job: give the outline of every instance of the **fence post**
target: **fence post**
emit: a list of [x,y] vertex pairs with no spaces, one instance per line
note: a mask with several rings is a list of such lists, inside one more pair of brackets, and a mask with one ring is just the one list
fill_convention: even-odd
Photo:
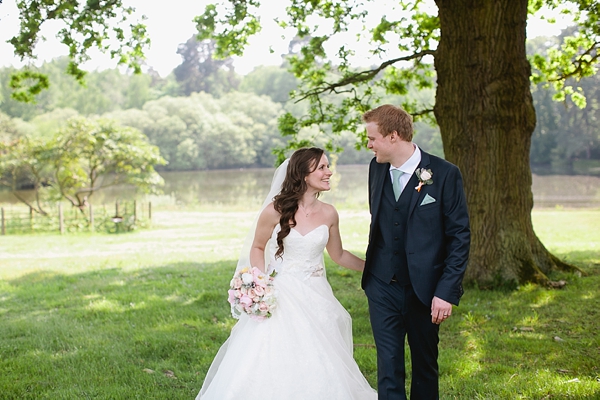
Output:
[[29,214],[30,218],[30,229],[33,233],[34,229],[34,211],[32,207],[30,206]]
[[64,233],[64,229],[63,212],[62,205],[60,202],[58,206],[59,210],[59,228],[60,234],[62,234]]
[[137,223],[137,203],[135,199],[133,202],[133,216],[134,224]]
[[93,232],[94,230],[94,218],[93,207],[91,203],[89,205],[89,215],[90,231]]
[[151,202],[149,202],[148,209],[148,213],[149,219],[151,222],[152,216],[152,209]]
[[1,234],[4,235],[6,234],[5,223],[5,214],[3,206],[1,209]]
[[115,216],[119,216],[119,206],[118,199],[115,203]]

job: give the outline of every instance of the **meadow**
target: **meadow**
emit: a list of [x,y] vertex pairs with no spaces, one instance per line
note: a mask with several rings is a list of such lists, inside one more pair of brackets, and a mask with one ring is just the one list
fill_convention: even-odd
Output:
[[[122,234],[32,234],[0,237],[0,399],[193,399],[199,390],[211,361],[236,321],[230,315],[225,295],[241,243],[254,216],[253,211],[195,210],[166,207],[155,212],[151,229]],[[600,209],[541,209],[533,212],[535,231],[554,254],[580,267],[586,274],[554,273],[551,279],[568,281],[564,290],[551,289],[527,284],[514,291],[492,291],[469,288],[450,319],[441,328],[440,359],[440,386],[443,399],[600,399],[600,229]],[[353,316],[355,357],[371,385],[376,385],[376,356],[368,318],[366,299],[360,287],[360,274],[337,266],[327,259],[328,278],[338,298]],[[341,209],[341,230],[345,247],[359,255],[365,255],[369,214],[361,209]]]

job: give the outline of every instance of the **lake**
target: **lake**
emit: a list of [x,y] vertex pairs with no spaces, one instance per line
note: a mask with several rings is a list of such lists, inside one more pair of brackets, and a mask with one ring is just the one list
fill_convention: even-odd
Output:
[[[249,210],[255,209],[262,203],[270,186],[274,169],[242,169],[238,170],[222,170],[179,172],[161,172],[166,184],[163,188],[164,194],[148,196],[129,188],[111,188],[94,194],[91,200],[94,205],[114,203],[116,199],[125,200],[137,199],[143,201],[152,201],[154,207],[169,206],[200,208],[229,208]],[[576,175],[533,175],[533,191],[535,208],[569,207],[574,208],[600,208],[600,177]],[[322,196],[323,200],[342,208],[367,208],[367,165],[342,165],[337,167],[332,178],[332,190]],[[16,199],[8,192],[2,191],[0,195],[0,203],[17,203]],[[26,196],[31,194],[24,192]]]

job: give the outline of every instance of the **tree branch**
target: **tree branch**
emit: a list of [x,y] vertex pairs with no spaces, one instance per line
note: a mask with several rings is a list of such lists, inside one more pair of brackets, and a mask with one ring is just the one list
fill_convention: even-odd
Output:
[[[590,54],[595,50],[598,50],[598,46],[600,45],[600,42],[596,41],[592,46],[579,56],[579,59],[572,63],[577,66],[574,70],[569,73],[564,74],[560,74],[557,78],[547,80],[550,82],[554,82],[568,79],[568,78],[576,76],[580,76],[583,71],[583,65],[592,65],[596,61],[600,59],[600,52],[596,51],[595,55]],[[581,58],[586,55],[591,55],[591,61],[581,61]]]
[[326,92],[341,93],[335,90],[340,87],[360,82],[370,81],[380,72],[389,66],[401,61],[407,61],[421,58],[427,55],[436,55],[436,50],[425,50],[420,52],[407,56],[385,61],[378,67],[374,69],[359,72],[351,75],[337,82],[318,87],[305,93],[299,100],[295,101],[295,104],[309,97],[317,96]]
[[435,111],[432,109],[422,109],[424,110],[419,110],[421,111],[411,113],[412,116],[419,116],[429,114]]
[[39,209],[30,204],[29,202],[19,195],[16,191],[12,191],[12,193],[18,200],[26,205],[36,212],[42,215],[47,215],[47,213],[43,210],[41,208]]

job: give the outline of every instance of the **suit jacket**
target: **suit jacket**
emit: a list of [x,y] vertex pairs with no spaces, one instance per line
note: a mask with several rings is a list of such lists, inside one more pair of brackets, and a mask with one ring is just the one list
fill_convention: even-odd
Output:
[[[405,247],[411,283],[418,298],[426,305],[430,305],[434,295],[457,306],[463,293],[462,282],[468,259],[470,246],[470,235],[469,220],[461,173],[456,166],[440,158],[421,151],[421,161],[418,167],[432,170],[432,185],[423,185],[419,193],[410,183],[403,189],[412,191],[408,213]],[[390,179],[389,163],[379,164],[373,158],[369,168],[369,204],[371,216],[369,243],[367,248],[365,268],[362,279],[363,289],[368,278],[374,255],[379,247],[373,241],[379,231],[377,216],[380,208],[385,179]],[[427,204],[421,204],[427,196],[436,200]]]

